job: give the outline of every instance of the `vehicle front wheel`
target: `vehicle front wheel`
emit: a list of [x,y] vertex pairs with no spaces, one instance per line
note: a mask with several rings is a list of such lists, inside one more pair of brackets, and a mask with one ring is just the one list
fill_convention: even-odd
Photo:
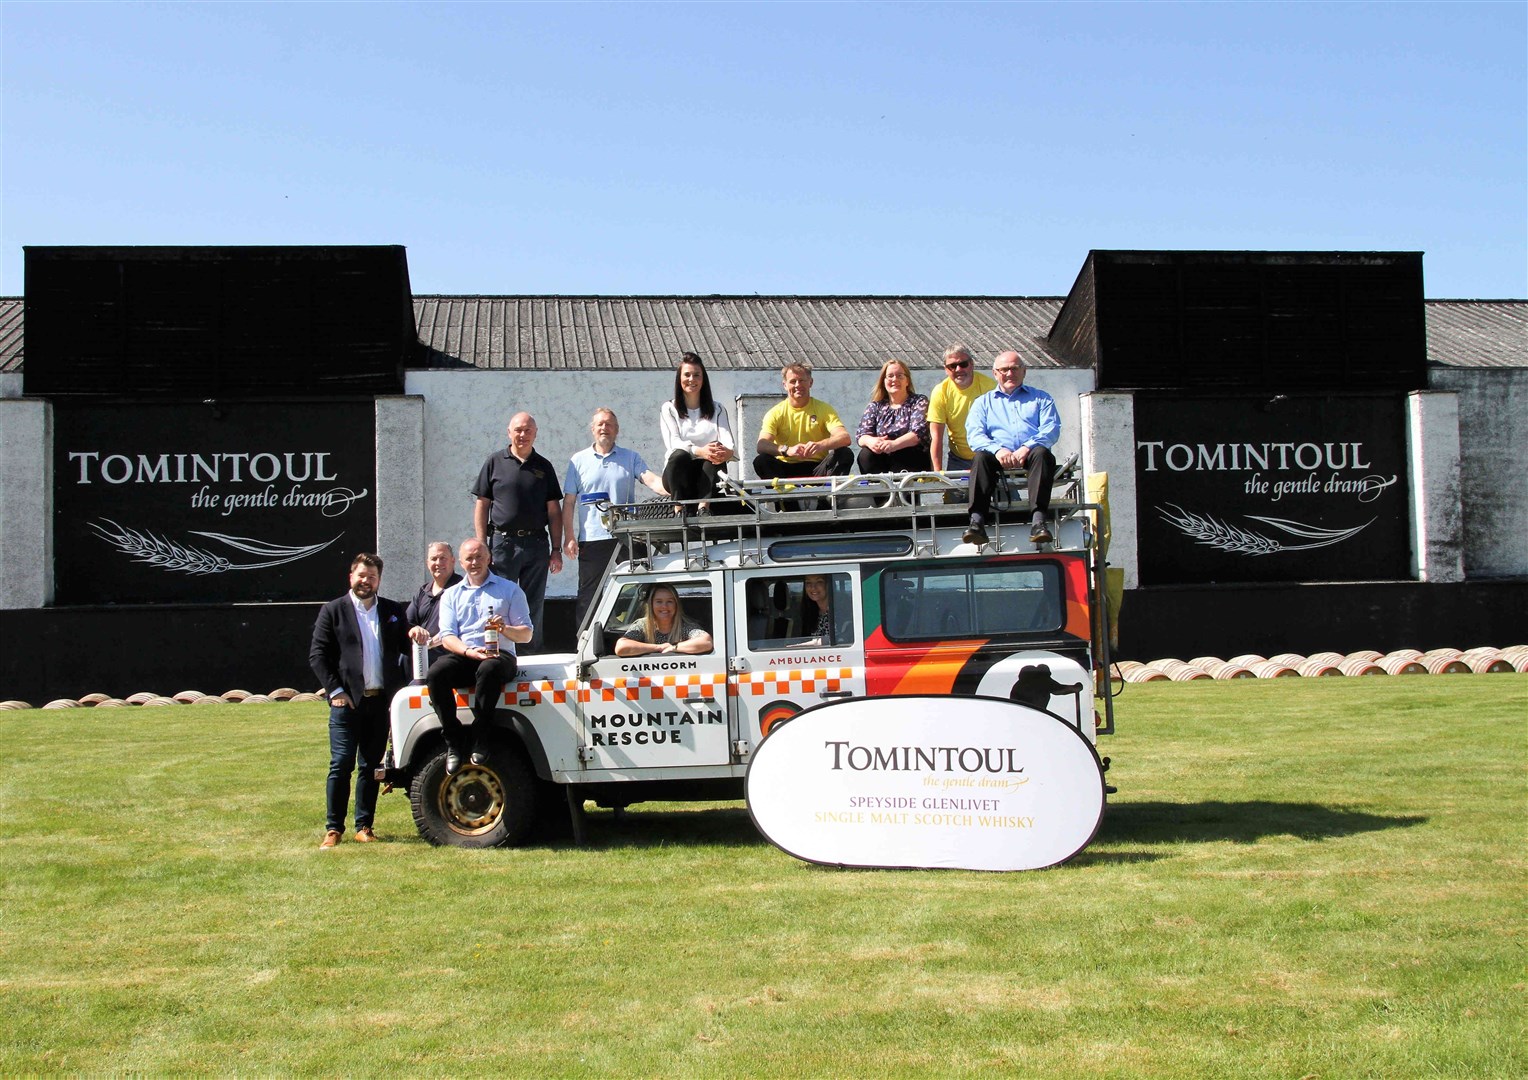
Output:
[[521,842],[535,821],[537,789],[533,770],[521,748],[501,737],[489,740],[487,760],[482,766],[466,761],[454,776],[446,776],[444,747],[428,760],[414,777],[410,787],[411,808],[419,833],[431,844],[477,848],[511,845]]

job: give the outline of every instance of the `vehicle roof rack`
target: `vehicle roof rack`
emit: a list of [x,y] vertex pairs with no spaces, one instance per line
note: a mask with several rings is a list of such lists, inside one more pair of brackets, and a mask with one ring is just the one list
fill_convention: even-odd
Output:
[[[707,545],[731,540],[826,532],[854,533],[886,530],[965,526],[969,520],[967,471],[923,472],[736,481],[720,476],[717,494],[707,501],[660,499],[624,504],[598,504],[612,533],[629,552]],[[1051,516],[1058,522],[1090,507],[1079,500],[1081,480],[1075,453],[1058,466],[1052,486]],[[1023,470],[1007,470],[992,503],[996,519],[1024,511],[1027,525],[1027,478]]]

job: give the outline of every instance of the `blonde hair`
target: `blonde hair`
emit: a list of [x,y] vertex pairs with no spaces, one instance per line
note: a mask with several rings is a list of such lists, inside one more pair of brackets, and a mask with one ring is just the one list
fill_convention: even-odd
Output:
[[[669,584],[657,584],[651,590],[647,598],[643,618],[643,633],[648,644],[657,644],[664,642],[678,644],[683,641],[682,632],[684,620],[682,602],[676,589]],[[653,604],[660,589],[674,596],[675,614],[673,624],[669,632],[661,637],[653,613]]]
[[887,370],[894,365],[901,368],[907,379],[907,393],[909,398],[915,393],[912,375],[910,368],[905,362],[899,359],[891,359],[884,364],[880,370],[875,388],[872,394],[871,401],[875,403],[881,403],[889,400],[889,395],[886,390],[884,381]]

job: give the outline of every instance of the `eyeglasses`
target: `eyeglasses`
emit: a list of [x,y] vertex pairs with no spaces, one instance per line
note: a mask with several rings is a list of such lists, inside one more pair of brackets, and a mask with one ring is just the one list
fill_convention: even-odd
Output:
[[957,371],[967,369],[971,367],[971,360],[964,360],[945,364],[944,366],[947,371]]
[[1017,367],[1003,367],[993,369],[996,374],[1003,375],[1010,375],[1018,373],[1021,369]]

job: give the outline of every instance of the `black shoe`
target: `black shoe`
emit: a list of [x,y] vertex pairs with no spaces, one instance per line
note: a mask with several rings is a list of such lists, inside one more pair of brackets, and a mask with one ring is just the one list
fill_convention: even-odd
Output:
[[1037,544],[1049,543],[1054,539],[1047,522],[1043,519],[1033,524],[1030,535],[1031,542]]
[[476,766],[483,766],[487,764],[488,756],[486,752],[479,748],[475,748],[470,756],[471,763]]
[[989,537],[982,526],[973,524],[962,534],[962,542],[980,547],[989,544]]
[[455,775],[461,769],[461,760],[459,752],[453,747],[447,747],[445,766],[447,776]]

